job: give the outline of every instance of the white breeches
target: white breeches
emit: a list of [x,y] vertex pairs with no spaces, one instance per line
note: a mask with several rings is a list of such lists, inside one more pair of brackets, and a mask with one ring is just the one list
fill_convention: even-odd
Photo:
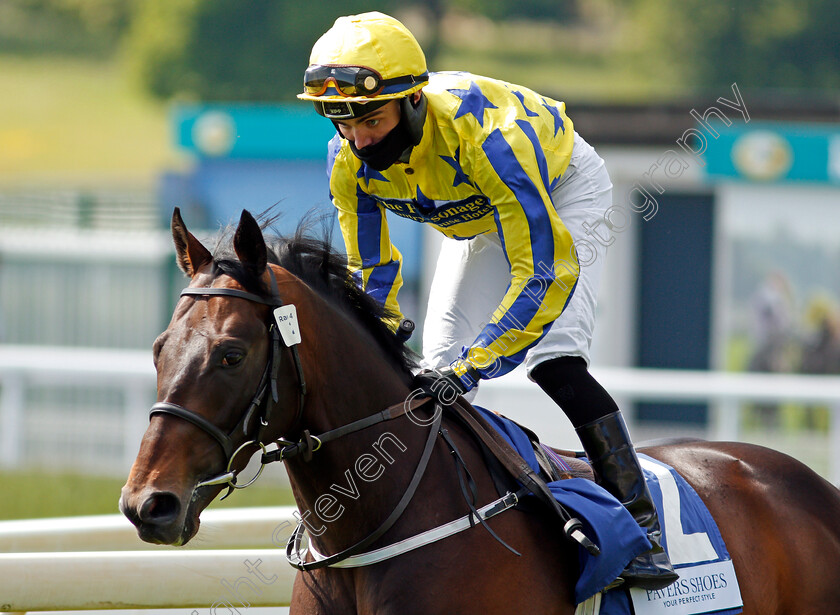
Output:
[[[589,364],[589,353],[593,332],[598,288],[607,247],[597,237],[609,238],[609,231],[597,228],[612,203],[612,185],[603,161],[589,144],[576,134],[570,165],[552,195],[552,200],[558,213],[574,239],[580,263],[580,276],[571,299],[563,312],[543,338],[527,352],[525,362],[528,373],[542,361],[563,356],[580,356]],[[510,269],[497,234],[491,233],[468,240],[444,239],[431,286],[423,337],[424,367],[438,367],[449,364],[459,356],[463,347],[470,346],[501,301],[510,283]]]

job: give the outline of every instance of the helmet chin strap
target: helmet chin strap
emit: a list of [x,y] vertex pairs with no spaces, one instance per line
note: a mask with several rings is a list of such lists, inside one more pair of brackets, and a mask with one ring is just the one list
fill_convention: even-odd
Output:
[[405,123],[407,129],[413,146],[417,145],[421,142],[423,134],[423,128],[425,121],[427,109],[427,99],[423,93],[418,91],[419,97],[416,103],[413,100],[414,94],[400,99],[401,122]]

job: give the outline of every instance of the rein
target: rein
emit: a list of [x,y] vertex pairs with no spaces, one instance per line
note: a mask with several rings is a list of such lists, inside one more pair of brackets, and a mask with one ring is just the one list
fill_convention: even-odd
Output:
[[[416,398],[405,402],[401,402],[377,413],[323,433],[317,436],[311,435],[308,430],[304,430],[302,440],[297,443],[289,443],[282,448],[265,452],[260,461],[264,464],[290,459],[302,453],[307,461],[313,452],[318,450],[323,444],[347,435],[360,431],[376,424],[396,418],[414,410],[428,402],[428,398]],[[312,441],[316,443],[313,447]]]
[[[286,551],[287,561],[298,570],[306,571],[334,565],[359,553],[387,532],[402,515],[410,503],[425,472],[437,439],[442,419],[442,413],[436,409],[421,457],[409,483],[399,502],[382,524],[368,536],[350,547],[330,556],[323,556],[315,561],[303,562],[306,552],[301,552],[301,543],[305,530],[302,519],[287,543]],[[370,418],[378,417],[386,412],[395,411],[391,419],[404,414],[413,408],[423,405],[431,399],[427,398],[420,401],[402,402]],[[344,428],[340,428],[327,433],[337,432]],[[367,419],[354,422],[360,424]],[[354,432],[365,427],[358,427]]]

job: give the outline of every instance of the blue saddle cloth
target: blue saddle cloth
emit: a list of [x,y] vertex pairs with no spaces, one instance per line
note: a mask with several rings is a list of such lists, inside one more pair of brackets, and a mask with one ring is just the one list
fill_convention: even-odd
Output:
[[662,528],[662,542],[680,579],[663,590],[649,591],[633,588],[628,591],[620,589],[605,593],[602,598],[600,615],[622,615],[670,612],[692,614],[736,615],[742,612],[743,604],[733,564],[717,525],[706,506],[691,486],[671,466],[642,454],[638,454],[646,480],[657,510]]
[[[741,612],[740,595],[729,555],[716,524],[702,501],[687,482],[666,464],[640,454],[640,459],[651,494],[659,514],[663,531],[663,545],[669,553],[680,578],[672,587],[656,592],[631,589],[637,609],[631,610],[631,594],[621,588],[602,594],[599,615],[628,615],[644,608],[656,607],[650,612],[670,611],[692,600],[708,601],[709,611],[699,607],[689,611],[693,613],[715,612],[719,615],[734,615]],[[651,547],[646,535],[626,509],[610,493],[587,479],[574,478],[548,483],[554,498],[583,522],[585,534],[599,546],[601,554],[594,557],[581,547],[579,553],[581,573],[575,587],[576,604],[583,603],[615,580],[631,560]],[[529,437],[513,422],[481,408],[475,407],[519,453],[534,470],[540,470]]]
[[[580,477],[547,483],[556,500],[583,523],[583,531],[601,550],[600,556],[592,556],[581,546],[579,553],[581,573],[575,588],[576,603],[580,603],[597,593],[617,578],[631,560],[651,548],[649,540],[630,514],[611,494],[593,482]],[[475,407],[482,415],[517,451],[533,470],[539,471],[539,466],[528,436],[517,424],[475,405]]]

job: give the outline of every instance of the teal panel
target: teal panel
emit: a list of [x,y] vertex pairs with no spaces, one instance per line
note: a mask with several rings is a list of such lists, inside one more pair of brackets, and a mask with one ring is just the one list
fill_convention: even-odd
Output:
[[840,125],[796,124],[753,121],[746,125],[735,125],[718,128],[719,136],[715,137],[707,132],[703,132],[707,147],[703,155],[705,174],[710,181],[735,180],[758,182],[810,182],[840,184]]
[[316,114],[311,105],[303,103],[284,105],[178,105],[173,108],[171,118],[176,145],[202,158],[297,160],[326,159],[327,143],[335,134],[335,128],[330,121]]

